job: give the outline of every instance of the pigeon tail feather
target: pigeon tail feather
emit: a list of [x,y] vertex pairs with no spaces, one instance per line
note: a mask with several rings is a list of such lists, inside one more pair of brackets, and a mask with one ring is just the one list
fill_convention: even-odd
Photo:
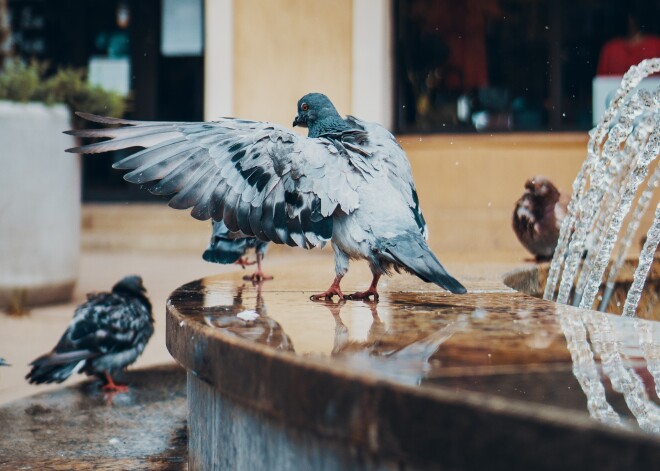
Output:
[[244,255],[246,244],[244,240],[222,240],[211,246],[206,249],[203,254],[203,259],[209,262],[223,264],[230,264],[235,262]]
[[26,379],[31,383],[35,384],[52,383],[56,382],[60,383],[64,381],[74,373],[80,370],[85,364],[86,358],[82,357],[65,363],[61,363],[56,359],[54,362],[53,357],[58,355],[47,354],[37,359],[31,363],[32,367],[31,371],[26,375]]
[[455,294],[463,294],[467,292],[466,288],[457,280],[448,273],[432,252],[424,240],[421,234],[403,234],[387,241],[381,250],[384,255],[391,257],[393,261],[401,265],[424,281],[433,283]]

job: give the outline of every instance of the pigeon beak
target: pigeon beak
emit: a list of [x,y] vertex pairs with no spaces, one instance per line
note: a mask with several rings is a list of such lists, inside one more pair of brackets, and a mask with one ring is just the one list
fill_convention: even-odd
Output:
[[300,117],[296,116],[293,121],[293,127],[295,127],[300,124],[300,122],[298,118]]

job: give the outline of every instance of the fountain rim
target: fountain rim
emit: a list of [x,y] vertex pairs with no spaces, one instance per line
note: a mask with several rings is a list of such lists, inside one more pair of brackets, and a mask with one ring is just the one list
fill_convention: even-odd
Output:
[[[517,400],[490,396],[484,393],[464,391],[457,392],[447,387],[437,386],[426,388],[402,384],[362,370],[353,370],[334,364],[321,356],[305,356],[283,351],[234,336],[190,318],[179,311],[171,300],[176,294],[185,291],[189,283],[176,289],[166,302],[166,345],[172,357],[194,376],[210,385],[220,394],[245,407],[288,425],[303,428],[325,438],[357,446],[372,454],[424,463],[446,461],[447,450],[436,445],[446,440],[458,449],[476,449],[483,447],[491,452],[499,446],[510,447],[512,441],[536,449],[544,445],[542,437],[553,437],[554,450],[572,450],[588,442],[600,448],[610,440],[642,454],[649,452],[645,447],[657,448],[660,438],[637,430],[616,429],[589,418],[551,405],[530,404]],[[346,406],[347,402],[361,405],[357,418],[346,412],[340,419],[327,417],[328,407]],[[557,308],[581,311],[585,310],[535,298],[520,292],[512,291],[511,296],[519,296]],[[428,431],[438,432],[432,442],[418,440]],[[485,441],[483,436],[474,431],[495,429],[490,439]],[[529,434],[530,424],[540,431],[536,434]],[[443,295],[445,304],[455,295]],[[392,429],[399,429],[396,437],[391,436]],[[454,428],[464,431],[457,438]],[[384,410],[391,416],[388,421],[384,416]],[[519,270],[503,274],[503,278]]]

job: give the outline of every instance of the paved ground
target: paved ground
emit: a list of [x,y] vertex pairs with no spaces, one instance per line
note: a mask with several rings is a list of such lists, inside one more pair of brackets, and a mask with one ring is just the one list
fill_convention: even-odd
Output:
[[170,471],[187,469],[186,379],[185,370],[175,365],[131,370],[124,378],[130,385],[130,392],[111,396],[99,390],[98,384],[91,381],[20,399],[0,408],[0,470],[118,470],[127,471],[148,470]]
[[[27,315],[18,317],[0,313],[0,356],[6,359],[13,366],[0,368],[0,404],[25,396],[63,387],[63,385],[30,385],[23,379],[28,370],[28,364],[36,357],[52,349],[70,321],[75,307],[84,301],[86,292],[109,290],[116,281],[128,274],[136,273],[142,276],[152,302],[156,326],[155,333],[142,356],[134,366],[138,368],[173,361],[165,348],[165,327],[164,323],[165,303],[168,296],[175,288],[188,281],[212,274],[236,270],[241,268],[215,265],[204,262],[200,257],[189,254],[170,254],[166,256],[155,254],[142,255],[131,253],[93,252],[82,254],[80,273],[73,300],[69,303],[31,309]],[[84,380],[83,375],[67,380],[65,385]]]
[[[73,299],[70,303],[33,309],[23,316],[11,316],[0,312],[0,356],[6,358],[13,366],[0,368],[0,469],[70,469],[121,470],[146,469],[171,470],[185,469],[187,446],[186,428],[185,375],[174,363],[165,346],[165,304],[170,292],[187,282],[210,275],[242,271],[238,266],[220,266],[204,262],[198,254],[187,253],[119,252],[94,251],[82,253],[80,275]],[[98,382],[77,376],[60,385],[30,386],[24,379],[30,361],[52,348],[70,321],[75,307],[83,301],[87,292],[109,289],[120,277],[134,273],[141,274],[153,304],[156,330],[144,353],[124,378],[132,387],[131,392],[110,398],[99,391]],[[471,254],[441,254],[441,259],[450,272],[463,281],[478,285],[484,289],[502,290],[501,274],[521,263],[521,258],[515,254]],[[265,263],[265,271],[281,280],[292,265],[306,273],[305,280],[308,285],[320,291],[326,288],[333,276],[331,250],[305,252],[301,250],[273,247]],[[371,278],[365,263],[353,264],[344,285],[348,291],[366,288]]]
[[[13,366],[0,368],[0,405],[25,396],[59,388],[84,380],[83,376],[71,378],[63,385],[29,385],[24,379],[30,362],[53,347],[70,321],[75,307],[84,301],[86,292],[108,290],[119,279],[128,274],[136,273],[142,276],[153,306],[156,323],[155,333],[143,354],[132,368],[139,368],[173,361],[165,346],[165,302],[171,292],[186,282],[210,275],[242,270],[237,266],[226,266],[210,264],[202,260],[198,253],[170,253],[106,252],[94,251],[82,253],[79,279],[72,302],[65,304],[34,308],[25,316],[10,316],[0,311],[0,356],[6,359]],[[468,253],[464,254],[439,254],[442,261],[454,276],[486,281],[494,280],[493,275],[499,280],[499,275],[522,261],[519,254],[505,253]],[[277,246],[270,250],[265,265],[265,271],[277,275],[278,268],[290,264],[308,264],[317,257],[325,258],[315,277],[314,271],[310,276],[320,291],[326,288],[332,278],[332,253],[329,248],[309,252]],[[353,263],[345,282],[365,290],[369,281],[369,274],[364,263]],[[494,284],[501,286],[496,279]]]

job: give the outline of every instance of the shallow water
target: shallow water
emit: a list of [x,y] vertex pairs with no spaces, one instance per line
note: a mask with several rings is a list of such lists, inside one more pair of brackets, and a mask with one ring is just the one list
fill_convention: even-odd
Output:
[[[290,291],[284,285],[265,283],[261,289],[247,282],[209,278],[182,286],[169,301],[181,313],[187,314],[185,322],[200,322],[210,330],[266,345],[274,349],[330,363],[345,370],[419,388],[440,388],[457,392],[479,392],[511,401],[553,407],[586,415],[613,426],[647,430],[654,431],[653,424],[658,403],[653,377],[644,355],[651,356],[654,349],[648,346],[660,344],[660,324],[576,309],[509,292],[479,292],[461,296],[426,290],[427,285],[406,280],[406,291],[399,291],[395,280],[383,294],[379,303],[354,302],[312,302],[307,299],[312,292]],[[236,315],[247,311],[260,314],[254,321],[245,321]],[[636,389],[630,390],[621,385],[632,378],[638,381]],[[603,368],[604,358],[613,367]],[[644,349],[639,339],[645,339]]]

